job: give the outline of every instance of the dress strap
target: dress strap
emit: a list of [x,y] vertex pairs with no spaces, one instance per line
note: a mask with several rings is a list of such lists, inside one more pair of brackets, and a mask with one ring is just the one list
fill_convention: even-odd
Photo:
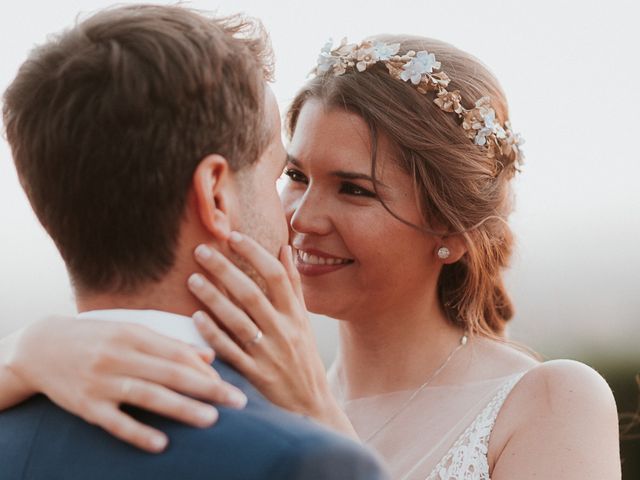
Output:
[[509,394],[526,372],[521,372],[511,377],[505,381],[487,405],[459,437],[447,453],[431,472],[426,480],[449,480],[454,479],[477,480],[489,480],[488,451],[489,439],[499,413]]
[[515,375],[504,383],[488,405],[478,418],[477,417],[476,421],[481,419],[489,425],[492,430],[499,413],[506,399],[516,385],[524,375],[527,372],[522,372]]

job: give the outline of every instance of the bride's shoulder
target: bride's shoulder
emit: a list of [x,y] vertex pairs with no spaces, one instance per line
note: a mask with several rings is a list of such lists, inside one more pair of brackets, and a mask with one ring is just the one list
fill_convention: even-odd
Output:
[[543,362],[530,369],[525,373],[512,392],[515,401],[528,403],[538,414],[540,410],[559,413],[561,411],[570,416],[582,415],[589,410],[606,408],[616,410],[613,394],[605,379],[595,370],[589,366],[574,360],[561,359]]
[[563,359],[540,362],[525,350],[517,348],[513,345],[489,340],[476,341],[476,358],[481,358],[481,365],[477,367],[486,371],[497,372],[498,376],[513,376],[517,372],[525,372],[512,388],[508,395],[500,413],[502,417],[509,415],[511,409],[514,413],[513,422],[520,418],[525,422],[528,415],[537,418],[540,414],[578,417],[588,411],[599,409],[616,413],[615,401],[611,389],[601,375],[591,367],[578,361]]
[[545,438],[561,442],[569,442],[617,433],[617,410],[614,397],[610,387],[602,376],[592,368],[578,361],[562,359],[543,362],[536,365],[527,371],[513,388],[506,400],[496,422],[496,437],[502,439],[503,446],[515,433],[522,438],[538,439]]
[[[528,370],[513,388],[498,416],[492,435],[489,456],[490,464],[494,467],[499,458],[501,476],[496,474],[494,478],[513,478],[505,472],[514,472],[524,468],[547,473],[544,478],[615,478],[611,473],[616,471],[618,446],[618,425],[616,404],[611,389],[601,375],[589,366],[573,360],[554,360],[541,363]],[[561,468],[552,462],[543,468],[539,463],[539,458],[561,458],[564,463],[575,467],[571,477],[559,475],[555,468]],[[582,475],[581,470],[576,465],[590,465],[596,473]],[[517,459],[521,464],[515,464],[508,459]]]
[[[575,406],[575,402],[585,405],[593,404],[615,406],[611,390],[602,376],[595,370],[586,364],[573,360],[565,359],[551,360],[542,362],[523,347],[518,348],[516,344],[503,343],[492,341],[486,341],[477,343],[485,354],[480,357],[488,364],[491,371],[497,371],[504,375],[519,372],[525,372],[513,388],[509,396],[508,403],[525,403],[533,408],[554,408],[568,402]],[[524,405],[519,405],[520,410]]]

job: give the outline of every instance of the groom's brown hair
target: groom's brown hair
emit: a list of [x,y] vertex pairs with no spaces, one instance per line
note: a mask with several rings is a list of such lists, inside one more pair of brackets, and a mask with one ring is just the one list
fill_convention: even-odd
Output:
[[136,5],[101,11],[32,51],[4,96],[3,117],[19,178],[38,217],[59,248],[76,289],[86,292],[123,292],[133,290],[142,283],[159,279],[173,266],[179,229],[194,170],[205,156],[214,152],[225,157],[235,172],[255,162],[269,142],[271,128],[265,123],[265,81],[271,78],[272,58],[266,34],[258,21],[238,17],[214,18],[180,7]]

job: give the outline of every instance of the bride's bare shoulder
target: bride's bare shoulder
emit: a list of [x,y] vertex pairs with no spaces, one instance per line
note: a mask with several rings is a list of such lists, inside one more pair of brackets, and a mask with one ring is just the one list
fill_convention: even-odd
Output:
[[541,411],[556,412],[567,409],[566,414],[570,415],[578,409],[588,410],[594,408],[600,409],[605,408],[616,410],[614,397],[610,388],[605,380],[596,370],[578,361],[562,359],[544,362],[530,369],[523,377],[513,390],[510,397],[511,403],[517,403],[525,411],[531,409],[537,413]]
[[[485,366],[489,364],[490,370],[501,375],[509,375],[521,371],[526,373],[514,388],[511,393],[505,407],[510,403],[517,403],[524,402],[532,407],[539,408],[556,407],[567,401],[581,401],[587,404],[594,402],[601,404],[608,404],[615,407],[611,390],[602,376],[592,368],[587,365],[577,361],[564,359],[541,362],[523,348],[519,349],[515,344],[497,342],[488,340],[482,343],[478,343],[485,353],[481,358]],[[518,405],[518,410],[522,409],[523,405]]]
[[[516,458],[521,466],[525,465],[548,478],[556,478],[561,472],[561,462],[571,465],[585,464],[595,466],[595,471],[611,473],[615,472],[618,444],[618,426],[616,405],[611,389],[601,375],[589,366],[573,360],[554,360],[538,364],[529,370],[512,390],[497,419],[491,442],[492,456],[498,473],[505,474],[505,478],[510,478],[506,473],[516,468]],[[560,463],[543,467],[536,464],[536,459],[555,457]],[[569,476],[561,478],[572,478],[580,473],[580,467]],[[617,478],[613,476],[592,477],[590,473],[586,478]],[[491,478],[502,478],[501,474]]]

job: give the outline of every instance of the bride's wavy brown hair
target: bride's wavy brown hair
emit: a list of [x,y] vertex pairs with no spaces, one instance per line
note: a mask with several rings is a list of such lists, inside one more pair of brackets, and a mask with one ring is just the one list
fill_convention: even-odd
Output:
[[[464,238],[467,251],[460,261],[443,267],[437,286],[439,299],[448,319],[474,333],[496,337],[502,337],[506,323],[514,314],[513,306],[505,287],[502,274],[511,256],[514,239],[506,220],[512,209],[510,182],[517,168],[499,158],[488,158],[486,151],[469,140],[454,114],[444,112],[433,103],[433,94],[422,95],[409,84],[393,78],[383,64],[377,64],[363,72],[349,71],[341,76],[325,75],[311,79],[296,95],[287,114],[287,132],[292,137],[302,106],[311,98],[321,100],[327,108],[341,108],[359,115],[369,126],[371,138],[372,174],[375,179],[377,138],[386,135],[396,150],[396,161],[413,179],[427,227],[415,226],[442,237],[458,234]],[[472,108],[475,102],[483,96],[489,96],[498,120],[503,124],[509,118],[506,98],[496,79],[482,63],[472,56],[444,42],[421,37],[381,35],[370,39],[390,43],[401,43],[400,52],[425,50],[434,54],[451,80],[448,91],[459,90],[466,108]],[[388,211],[401,221],[407,223],[398,212],[393,212],[385,205]]]

